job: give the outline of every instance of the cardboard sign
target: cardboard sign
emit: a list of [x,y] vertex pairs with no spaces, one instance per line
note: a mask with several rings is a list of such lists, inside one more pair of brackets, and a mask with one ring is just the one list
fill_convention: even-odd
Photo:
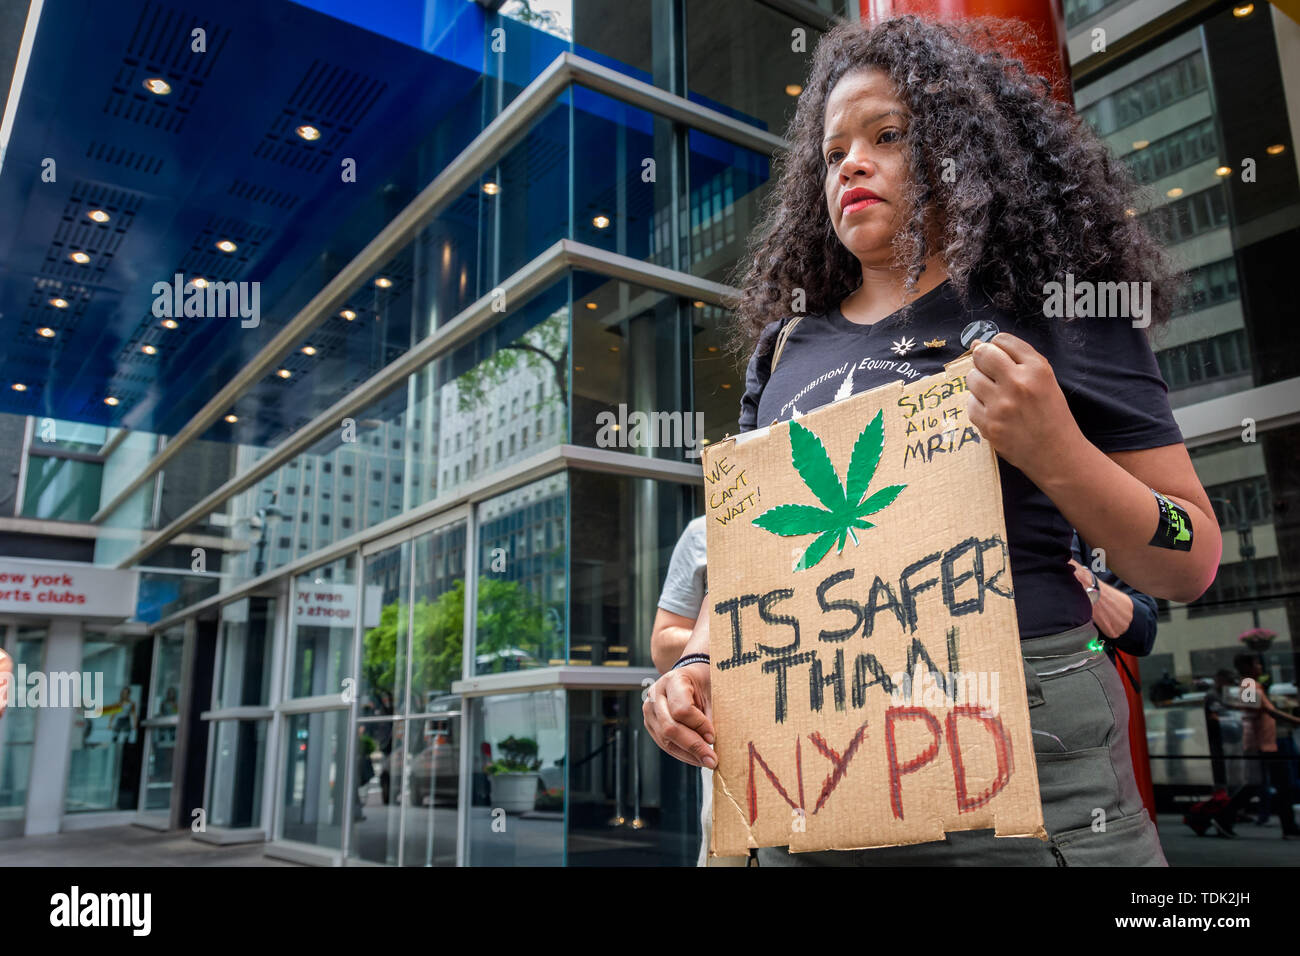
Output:
[[712,855],[744,854],[753,846],[789,846],[791,851],[866,848],[941,840],[948,831],[992,828],[998,835],[1045,838],[995,452],[966,420],[968,356],[933,377],[876,388],[797,418],[706,446],[704,457],[712,676],[712,715],[716,730]]

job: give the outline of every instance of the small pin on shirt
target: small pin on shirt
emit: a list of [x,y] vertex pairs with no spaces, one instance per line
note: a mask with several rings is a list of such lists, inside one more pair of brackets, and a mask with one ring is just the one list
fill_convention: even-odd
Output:
[[999,328],[996,324],[988,320],[976,320],[967,325],[963,330],[961,336],[961,343],[964,348],[970,349],[975,341],[987,342],[999,333]]
[[909,351],[915,347],[915,343],[912,338],[904,337],[899,340],[892,343],[892,351],[901,356],[906,355]]

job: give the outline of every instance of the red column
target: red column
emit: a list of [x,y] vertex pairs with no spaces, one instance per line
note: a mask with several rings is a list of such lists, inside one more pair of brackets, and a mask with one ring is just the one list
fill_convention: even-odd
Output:
[[[868,21],[912,13],[928,19],[961,20],[983,17],[996,17],[1020,20],[1026,24],[1033,40],[1011,51],[1034,73],[1051,80],[1055,96],[1072,105],[1073,101],[1062,0],[859,0],[862,19]],[[1122,673],[1130,708],[1129,737],[1135,775],[1143,800],[1153,821],[1156,814],[1149,754],[1147,747],[1144,712],[1141,696]],[[1123,655],[1131,673],[1138,674],[1137,660],[1131,656]]]
[[996,17],[1020,20],[1028,26],[1037,44],[1027,43],[1014,53],[1031,71],[1052,81],[1055,95],[1072,106],[1065,24],[1061,0],[859,0],[862,20],[885,19],[910,13],[928,19],[963,20],[981,17]]

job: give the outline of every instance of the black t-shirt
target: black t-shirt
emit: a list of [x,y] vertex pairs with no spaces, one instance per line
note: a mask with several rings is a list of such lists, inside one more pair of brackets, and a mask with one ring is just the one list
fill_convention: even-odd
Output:
[[[1052,319],[1036,316],[1022,320],[995,309],[978,289],[971,288],[971,308],[964,308],[948,280],[914,301],[906,320],[895,313],[871,325],[850,322],[837,307],[825,315],[806,315],[791,332],[774,373],[769,370],[775,336],[789,319],[768,323],[748,366],[739,422],[740,432],[798,416],[837,400],[901,379],[906,383],[937,372],[964,352],[960,333],[972,320],[987,319],[1030,344],[1049,361],[1082,433],[1104,453],[1145,449],[1179,443],[1183,440],[1168,403],[1167,390],[1144,332],[1124,318]],[[1073,529],[1048,498],[1018,469],[998,459],[1021,639],[1057,633],[1091,621],[1091,604],[1069,565]]]

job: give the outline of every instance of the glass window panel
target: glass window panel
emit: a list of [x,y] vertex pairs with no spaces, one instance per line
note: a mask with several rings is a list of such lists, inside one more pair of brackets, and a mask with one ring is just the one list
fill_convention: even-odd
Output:
[[442,696],[429,709],[437,712],[432,717],[408,720],[406,760],[409,767],[403,804],[406,809],[405,840],[402,862],[404,866],[456,866],[457,838],[457,809],[459,805],[461,710],[460,698],[452,696]]
[[[478,506],[479,574],[476,599],[475,674],[483,674],[545,666],[564,662],[567,605],[563,527],[566,509],[567,484],[564,474],[556,474],[483,502]],[[546,534],[548,526],[552,533],[548,546]]]
[[415,574],[412,637],[411,713],[443,712],[450,708],[458,710],[458,702],[451,695],[451,684],[462,678],[464,631],[466,533],[464,523],[425,533],[414,540]]
[[207,779],[208,791],[208,825],[221,828],[247,828],[261,826],[264,761],[268,720],[228,720],[212,722],[209,733],[213,734],[210,766]]
[[354,555],[349,555],[296,577],[293,586],[293,617],[291,623],[291,665],[288,696],[305,697],[343,692],[343,680],[351,676],[353,638],[360,601],[357,587]]
[[406,705],[408,638],[410,623],[411,543],[407,541],[364,558],[365,588],[363,592],[364,622],[358,692],[362,717],[390,716],[405,712]]
[[95,514],[100,504],[100,489],[103,467],[102,463],[30,454],[23,500],[22,516],[41,519],[86,522]]
[[573,321],[574,353],[573,442],[613,448],[651,456],[681,460],[696,437],[686,390],[687,369],[683,361],[682,343],[689,304],[675,296],[587,273],[575,273]]
[[244,706],[266,706],[270,704],[271,661],[274,640],[275,598],[253,596],[223,606],[221,612],[222,635],[220,657],[217,663],[216,692],[214,705],[217,709]]
[[182,662],[184,647],[184,626],[176,626],[157,634],[158,645],[149,711],[149,717],[169,717],[179,715],[179,695],[182,679]]
[[473,866],[560,866],[565,862],[564,815],[567,755],[566,748],[565,693],[560,690],[470,698],[471,804],[468,813],[468,863]]
[[[25,626],[10,629],[14,642],[5,649],[11,657],[14,668],[8,707],[0,724],[0,821],[24,818],[35,740],[36,708],[17,706],[18,685],[27,675],[42,672],[46,628]],[[5,628],[0,625],[0,639],[4,636]]]
[[344,792],[349,720],[348,710],[332,711],[289,715],[285,723],[285,770],[283,780],[280,835],[284,839],[335,849],[341,848],[344,804],[354,802],[344,800]]
[[172,778],[177,729],[173,726],[148,728],[148,756],[144,781],[145,793],[140,809],[144,811],[168,810],[171,804]]
[[[672,155],[673,127],[671,121],[583,87],[574,87],[573,136],[579,147],[570,153],[574,186],[572,239],[636,259],[672,268],[674,253],[671,227],[673,175],[666,157]],[[647,157],[659,163],[647,182]]]
[[679,762],[658,748],[643,727],[640,691],[572,691],[568,697],[569,735],[572,758],[569,779],[567,859],[568,866],[688,866],[697,862],[701,844],[700,807],[702,780],[699,768]]
[[349,853],[350,858],[368,862],[392,865],[397,865],[400,821],[401,743],[405,735],[405,720],[360,722],[357,726],[356,763],[356,794],[352,809],[353,817]]
[[732,273],[745,254],[744,244],[756,226],[771,187],[771,157],[708,135],[693,129],[688,131],[689,222],[688,269],[693,275],[724,283],[739,281]]
[[[87,631],[82,644],[81,674],[94,676],[94,692],[81,685],[82,702],[91,705],[91,714],[83,708],[74,709],[64,810],[69,813],[113,810],[135,810],[138,806],[143,759],[144,741],[139,727],[148,690],[153,641],[146,638],[128,637]],[[102,674],[102,689],[98,684]]]
[[[688,95],[691,100],[783,136],[793,115],[797,95],[808,74],[813,50],[822,34],[820,30],[764,4],[741,0],[686,0]],[[805,31],[804,49],[795,50],[792,32],[796,27]]]
[[573,470],[569,475],[573,501],[583,503],[571,516],[571,664],[653,666],[649,644],[655,610],[672,552],[685,525],[704,510],[701,490],[697,486]]

